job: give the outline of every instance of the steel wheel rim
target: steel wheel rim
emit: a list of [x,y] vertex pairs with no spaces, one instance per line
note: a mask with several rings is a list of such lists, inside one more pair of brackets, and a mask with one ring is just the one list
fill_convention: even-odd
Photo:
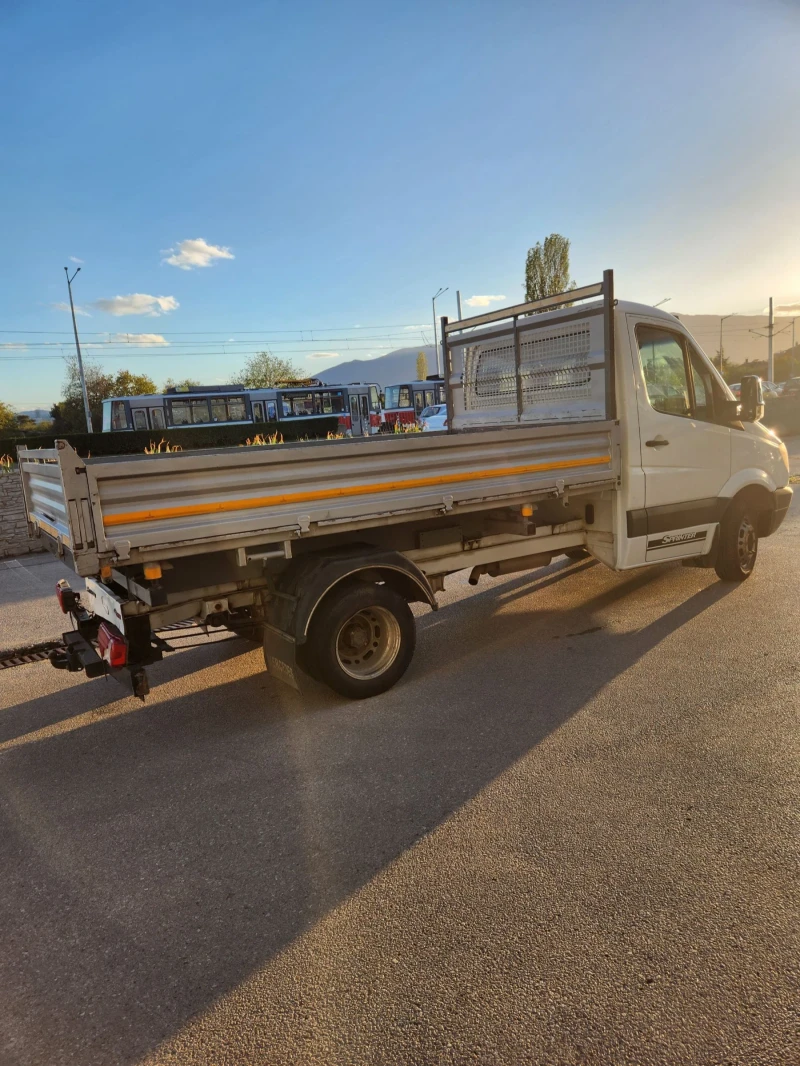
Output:
[[379,606],[371,606],[359,611],[344,622],[336,636],[336,655],[339,666],[349,676],[358,680],[369,680],[380,676],[390,667],[397,657],[401,643],[400,625],[394,615],[387,609]]
[[756,531],[748,516],[743,516],[737,535],[737,550],[739,563],[743,572],[748,573],[753,569],[757,550],[757,538]]

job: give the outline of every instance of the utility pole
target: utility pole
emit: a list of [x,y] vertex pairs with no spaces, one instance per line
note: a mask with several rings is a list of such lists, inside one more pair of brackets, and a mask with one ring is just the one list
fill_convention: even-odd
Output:
[[720,317],[720,328],[719,351],[719,370],[722,375],[723,369],[723,322],[730,317],[734,317],[737,313],[733,312],[728,315]]
[[793,318],[792,323],[792,346],[789,359],[789,374],[787,375],[790,379],[793,375],[793,365],[795,345],[795,326],[796,318]]
[[68,267],[64,268],[67,281],[74,333],[77,355],[77,360],[82,393],[87,427],[87,431],[91,434],[93,430],[91,414],[85,378],[83,367],[73,298],[71,286],[72,282],[80,271],[79,265],[70,279]]
[[772,383],[774,379],[773,350],[773,334],[774,328],[773,305],[773,298],[769,297],[769,304],[768,344],[768,356],[767,377],[768,381]]
[[448,291],[448,287],[439,289],[432,299],[433,313],[433,336],[436,360],[437,371],[437,375],[442,376],[442,369],[440,366],[440,361],[439,348],[437,336],[436,316],[435,303],[437,298],[445,292]]
[[457,306],[458,318],[460,321],[463,317],[462,312],[461,295],[460,290],[457,290],[456,297],[457,295]]

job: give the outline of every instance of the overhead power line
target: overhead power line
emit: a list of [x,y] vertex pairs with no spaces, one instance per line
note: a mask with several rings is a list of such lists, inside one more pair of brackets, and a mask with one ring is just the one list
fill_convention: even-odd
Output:
[[[304,327],[286,330],[276,329],[243,330],[230,327],[222,330],[212,330],[190,331],[186,330],[172,331],[166,331],[160,330],[161,335],[168,336],[192,335],[201,336],[228,333],[250,334],[255,335],[326,332],[340,332],[344,330],[354,330],[363,331],[383,329],[409,329],[426,328],[417,323],[396,323],[362,326],[326,327]],[[62,335],[71,336],[70,331],[20,330],[3,329],[0,334],[21,334]],[[82,335],[107,335],[111,330],[93,332],[84,330]]]
[[[152,341],[132,341],[114,340],[84,343],[84,347],[89,347],[95,350],[102,348],[119,348],[125,350],[140,348],[150,348],[192,346],[201,343],[205,345],[224,348],[236,345],[253,345],[253,340],[210,341],[212,340],[192,341],[172,341],[162,344]],[[420,329],[419,334],[410,333],[395,335],[360,336],[352,337],[321,337],[306,341],[300,340],[265,343],[268,347],[278,350],[285,343],[315,345],[326,344],[335,344],[340,345],[353,342],[361,342],[410,340],[424,332]],[[63,347],[68,341],[47,341],[13,342],[6,343],[24,345],[26,349],[56,348]],[[0,351],[4,348],[0,343]]]
[[[189,352],[166,350],[161,348],[150,351],[108,352],[101,353],[104,360],[113,359],[180,358],[204,358],[208,357],[219,358],[223,353],[217,352]],[[37,361],[60,360],[71,353],[67,351],[56,353],[45,353],[21,351],[13,354],[5,353],[0,355],[0,362],[11,361]],[[388,351],[394,350],[391,346],[372,345],[362,348],[348,348],[336,353],[331,353],[330,358],[340,358],[356,352],[369,352],[386,349]],[[301,355],[314,357],[316,353],[301,349],[279,350],[273,354],[288,355]],[[231,353],[238,358],[259,354],[259,350]]]

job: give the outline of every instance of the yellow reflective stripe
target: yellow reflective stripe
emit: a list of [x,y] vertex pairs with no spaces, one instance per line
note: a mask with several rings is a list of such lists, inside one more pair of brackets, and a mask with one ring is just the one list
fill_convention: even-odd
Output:
[[238,511],[285,504],[303,503],[368,495],[404,489],[427,487],[569,468],[603,465],[610,463],[610,455],[500,468],[496,469],[383,482],[251,498],[129,512],[104,516],[104,526],[108,527],[174,518]]

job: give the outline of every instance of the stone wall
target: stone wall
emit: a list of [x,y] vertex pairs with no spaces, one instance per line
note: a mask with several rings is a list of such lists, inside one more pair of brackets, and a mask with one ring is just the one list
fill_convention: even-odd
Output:
[[0,557],[16,556],[44,550],[41,540],[29,538],[23,496],[21,478],[17,471],[13,470],[7,473],[0,472]]

